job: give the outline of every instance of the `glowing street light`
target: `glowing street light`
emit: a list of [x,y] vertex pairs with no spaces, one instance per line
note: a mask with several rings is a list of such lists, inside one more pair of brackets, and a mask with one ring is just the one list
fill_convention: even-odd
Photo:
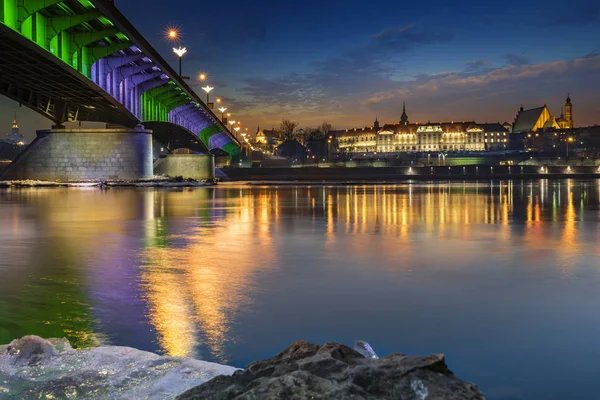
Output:
[[569,151],[569,143],[574,141],[574,138],[570,137],[568,137],[566,141],[566,155],[567,161],[568,163]]
[[173,42],[179,40],[180,36],[180,29],[177,27],[168,27],[165,31],[165,33],[166,39]]
[[181,47],[181,46],[177,48],[173,48],[173,52],[178,56],[179,62],[179,76],[182,77],[182,59],[183,55],[187,53],[187,49],[185,47]]
[[236,140],[237,138],[237,134],[240,129],[240,127],[238,126],[232,129],[234,129],[236,133]]
[[204,73],[199,73],[198,78],[199,81],[205,81],[207,79],[207,75]]
[[201,88],[206,92],[207,98],[206,103],[208,106],[209,102],[209,93],[215,88],[208,85]]
[[224,116],[224,112],[228,109],[224,107],[220,107],[218,110],[222,113],[221,119],[223,122]]

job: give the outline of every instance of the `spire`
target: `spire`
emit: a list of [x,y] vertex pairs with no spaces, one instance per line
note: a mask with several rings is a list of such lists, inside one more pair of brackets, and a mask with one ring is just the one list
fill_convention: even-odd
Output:
[[568,93],[566,101],[567,104],[570,104],[571,103],[570,94],[571,93]]
[[13,129],[18,128],[17,117],[17,113],[15,110],[13,123],[12,127]]
[[403,111],[400,120],[400,124],[407,125],[408,123],[408,117],[406,113],[406,109],[405,102],[403,102]]

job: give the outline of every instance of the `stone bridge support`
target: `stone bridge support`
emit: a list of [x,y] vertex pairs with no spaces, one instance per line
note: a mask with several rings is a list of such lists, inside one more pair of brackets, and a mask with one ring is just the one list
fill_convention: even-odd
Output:
[[0,174],[0,180],[21,180],[28,179],[35,180],[67,182],[72,181],[125,180],[147,179],[153,177],[152,131],[139,128],[134,129],[55,129],[38,131],[36,139]]

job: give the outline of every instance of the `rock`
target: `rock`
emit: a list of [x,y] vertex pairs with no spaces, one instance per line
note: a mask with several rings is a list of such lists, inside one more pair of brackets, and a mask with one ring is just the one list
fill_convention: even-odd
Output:
[[38,364],[45,360],[55,357],[58,353],[57,351],[51,343],[37,336],[26,336],[22,338],[13,340],[6,348],[4,355],[8,357],[12,365],[28,365],[30,366]]
[[181,357],[162,357],[155,354],[126,347],[110,346],[102,346],[87,350],[73,350],[67,339],[51,339],[45,340],[36,336],[28,336],[13,341],[0,352],[0,399],[46,398],[69,399],[173,399],[177,395],[222,374],[231,375],[237,368]]
[[[332,399],[359,400],[363,399],[442,400],[478,400],[484,398],[478,387],[454,376],[447,366],[443,355],[437,354],[424,357],[416,357],[395,353],[378,359],[368,358],[347,346],[335,343],[330,343],[320,346],[299,340],[271,359],[250,363],[245,370],[236,371],[232,376],[219,376],[178,396],[177,400],[208,399],[220,400],[289,399]],[[365,349],[366,345],[358,348]]]
[[356,342],[355,340],[354,350],[358,352],[366,358],[370,358],[375,359],[379,358],[375,352],[370,345],[366,341],[358,340]]

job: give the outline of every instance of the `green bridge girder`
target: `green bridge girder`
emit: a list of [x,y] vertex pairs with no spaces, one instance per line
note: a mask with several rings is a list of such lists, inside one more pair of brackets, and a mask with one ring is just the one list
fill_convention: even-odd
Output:
[[[130,39],[118,26],[133,34],[137,38],[141,37],[119,13],[96,0],[0,0],[3,4],[0,8],[0,22],[47,51],[89,79],[92,79],[92,66],[100,60],[129,49],[136,45]],[[233,155],[239,153],[239,145],[219,120],[209,111],[201,110],[204,106],[199,103],[198,97],[194,92],[191,98],[175,81],[171,80],[167,84],[139,93],[139,108],[136,112],[138,119],[168,122],[172,111],[184,105],[196,103],[203,118],[212,121],[211,125],[195,132],[208,148],[210,138],[218,134],[227,135],[232,142],[222,145],[222,149]],[[72,117],[75,121],[80,113],[75,112]],[[165,62],[158,56],[158,60],[162,62],[160,71]],[[190,90],[184,82],[183,86]]]

